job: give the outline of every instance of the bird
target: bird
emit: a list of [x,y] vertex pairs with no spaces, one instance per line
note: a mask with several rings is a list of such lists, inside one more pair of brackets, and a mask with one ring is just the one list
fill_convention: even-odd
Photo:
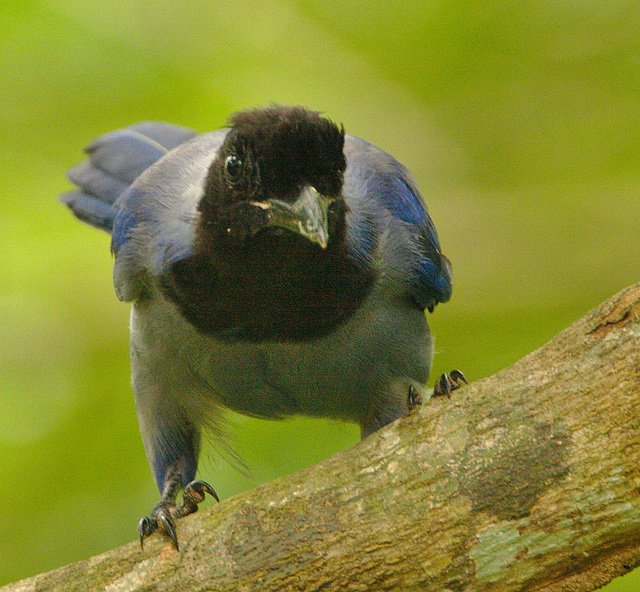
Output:
[[176,520],[196,511],[207,494],[219,501],[214,488],[196,476],[203,429],[221,435],[224,408],[259,418],[280,419],[295,415],[332,418],[359,424],[362,439],[407,413],[428,395],[447,395],[467,381],[458,369],[439,377],[432,392],[427,386],[433,357],[433,342],[425,312],[451,299],[451,264],[441,250],[438,235],[420,191],[406,167],[375,145],[350,134],[323,114],[301,106],[272,105],[235,112],[225,128],[202,134],[178,125],[147,120],[98,137],[85,148],[87,159],[67,172],[75,187],[59,198],[83,222],[110,233],[116,296],[132,305],[130,321],[130,366],[137,414],[145,452],[160,493],[159,502],[138,523],[140,543],[157,531],[166,533],[177,550]]

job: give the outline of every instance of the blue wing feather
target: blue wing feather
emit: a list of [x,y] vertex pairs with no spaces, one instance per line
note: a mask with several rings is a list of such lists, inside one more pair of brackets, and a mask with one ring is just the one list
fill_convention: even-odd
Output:
[[127,301],[136,300],[146,289],[148,276],[160,276],[173,264],[190,256],[193,251],[195,239],[195,221],[198,215],[197,207],[209,167],[228,130],[220,130],[200,135],[180,145],[165,155],[159,165],[151,168],[123,193],[115,204],[118,210],[113,227],[112,250],[116,256],[114,271],[114,282],[118,298]]
[[420,306],[431,311],[437,302],[445,302],[449,300],[452,292],[451,273],[450,263],[441,251],[439,240],[436,229],[428,213],[427,208],[416,189],[404,180],[400,178],[394,185],[395,190],[393,203],[395,204],[390,210],[395,217],[409,224],[410,231],[413,235],[412,239],[417,249],[413,256],[408,263],[411,283],[410,292],[413,297]]
[[451,265],[442,253],[436,229],[429,215],[427,207],[408,170],[391,156],[367,142],[353,136],[347,136],[345,146],[348,165],[345,175],[345,192],[350,210],[348,236],[354,258],[361,261],[374,256],[382,235],[388,234],[386,242],[389,247],[376,255],[387,268],[387,273],[404,278],[409,294],[421,308],[432,310],[437,302],[445,302],[451,297]]
[[105,173],[115,177],[129,186],[142,172],[167,152],[163,146],[135,131],[128,129],[122,129],[102,136],[90,144],[86,149],[91,164]]
[[422,225],[428,217],[425,205],[408,185],[404,178],[397,176],[390,179],[389,186],[386,191],[381,192],[382,199],[385,206],[395,218],[414,225]]
[[102,135],[89,144],[85,150],[89,158],[68,171],[68,178],[79,188],[63,195],[60,200],[67,205],[78,218],[91,225],[111,232],[118,213],[118,208],[112,204],[127,190],[131,183],[156,161],[169,151],[196,135],[195,131],[179,126],[157,122],[142,122],[117,131]]

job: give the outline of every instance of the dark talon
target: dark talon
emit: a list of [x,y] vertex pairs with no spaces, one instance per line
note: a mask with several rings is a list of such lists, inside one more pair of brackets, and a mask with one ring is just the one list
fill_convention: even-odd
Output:
[[172,541],[177,551],[179,551],[179,546],[175,529],[174,521],[171,515],[171,513],[162,511],[158,518],[167,534]]
[[185,496],[197,498],[198,503],[202,502],[205,498],[205,493],[207,493],[213,497],[219,503],[219,499],[217,494],[211,485],[204,481],[193,481],[187,485],[183,493],[183,498]]
[[421,394],[418,391],[413,385],[410,385],[407,400],[407,404],[409,411],[415,409],[415,407],[422,405],[423,401]]
[[205,493],[211,495],[218,503],[219,501],[218,496],[214,489],[207,483],[203,481],[191,481],[185,488],[183,492],[183,500],[181,504],[175,508],[174,514],[176,518],[180,518],[195,512],[198,510],[198,504],[205,500]]
[[144,548],[144,539],[146,538],[161,528],[165,531],[172,541],[177,550],[179,549],[173,515],[174,505],[169,503],[165,502],[156,505],[152,510],[150,516],[142,517],[138,523],[138,528],[141,548]]
[[148,517],[144,517],[139,520],[138,524],[138,528],[140,543],[142,550],[144,547],[144,539],[153,533],[158,528],[157,521],[153,520]]
[[463,383],[468,384],[466,378],[462,372],[458,370],[453,370],[449,373],[444,373],[439,377],[434,386],[434,396],[445,396],[450,397],[453,391],[461,387]]

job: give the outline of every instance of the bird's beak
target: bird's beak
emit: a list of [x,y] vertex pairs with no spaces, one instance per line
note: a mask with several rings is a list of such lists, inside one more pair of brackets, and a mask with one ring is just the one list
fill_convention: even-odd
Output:
[[326,249],[329,240],[328,213],[330,205],[335,199],[321,194],[312,186],[306,186],[296,201],[291,203],[275,199],[271,199],[261,203],[256,202],[255,205],[266,209],[268,213],[268,219],[267,226],[287,229],[294,232]]

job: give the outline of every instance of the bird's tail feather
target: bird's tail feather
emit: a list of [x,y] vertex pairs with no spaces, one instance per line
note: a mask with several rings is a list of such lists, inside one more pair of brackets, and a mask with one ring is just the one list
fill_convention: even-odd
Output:
[[142,122],[122,129],[102,135],[85,148],[88,159],[68,171],[68,177],[78,188],[61,195],[60,200],[81,220],[95,227],[111,232],[117,211],[114,202],[140,174],[170,150],[197,135],[195,131],[179,126],[158,122]]

